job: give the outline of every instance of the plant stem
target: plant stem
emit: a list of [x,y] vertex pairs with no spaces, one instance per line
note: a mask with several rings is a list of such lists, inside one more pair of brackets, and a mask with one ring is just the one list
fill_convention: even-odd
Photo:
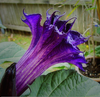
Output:
[[[95,63],[95,47],[93,35],[93,19],[94,9],[92,9],[91,12],[91,17],[92,15],[91,20],[91,25],[90,26],[91,30],[90,28],[91,33],[90,31],[91,37],[91,39],[93,47],[93,66],[97,65]],[[95,6],[96,2],[96,0],[94,0],[93,6]]]

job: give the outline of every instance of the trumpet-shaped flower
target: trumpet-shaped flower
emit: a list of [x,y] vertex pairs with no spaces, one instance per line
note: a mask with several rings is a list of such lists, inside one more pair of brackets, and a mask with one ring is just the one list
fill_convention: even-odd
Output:
[[[29,84],[30,84],[47,69],[51,66],[58,63],[67,62],[71,63],[77,66],[81,69],[83,70],[82,65],[82,63],[86,63],[85,57],[84,56],[77,46],[78,45],[87,41],[88,39],[89,38],[84,38],[79,32],[72,30],[71,29],[76,19],[76,17],[74,17],[68,20],[63,21],[58,19],[64,15],[55,15],[56,12],[59,12],[57,11],[54,12],[50,15],[47,10],[46,16],[47,16],[46,20],[43,25],[43,26],[40,25],[41,17],[41,15],[39,14],[33,14],[27,15],[23,10],[23,13],[26,19],[24,21],[22,18],[22,21],[26,23],[30,28],[32,33],[32,40],[30,45],[27,51],[26,52],[16,65],[16,83],[17,95],[19,95],[21,94],[27,89],[28,85]],[[71,23],[67,23],[71,20],[73,20],[73,22]]]

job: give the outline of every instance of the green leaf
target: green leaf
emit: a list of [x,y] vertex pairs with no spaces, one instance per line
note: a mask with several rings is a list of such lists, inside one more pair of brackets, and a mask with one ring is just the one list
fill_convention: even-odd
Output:
[[97,7],[91,7],[87,9],[85,10],[88,10],[97,9],[95,8]]
[[34,81],[32,85],[29,86],[31,91],[31,92],[29,96],[36,97],[52,97],[50,96],[55,97],[89,97],[87,96],[92,97],[100,97],[100,87],[99,83],[96,82],[86,77],[79,75],[76,71],[72,70],[62,70],[58,71],[55,72],[51,73],[50,73],[47,75],[43,75],[39,77]]
[[84,55],[85,57],[89,55],[89,52],[85,52]]
[[25,97],[29,96],[30,92],[29,88],[19,97]]
[[4,70],[1,66],[0,69],[0,82],[1,84],[1,80],[4,74],[5,70],[5,68]]
[[[86,9],[89,9],[86,3],[84,2],[83,2]],[[90,10],[87,10],[87,11],[89,14],[91,18],[92,18]]]
[[92,5],[94,2],[94,0],[92,0]]
[[78,5],[67,15],[66,19],[77,9],[80,5]]
[[100,27],[97,28],[97,33],[100,34]]
[[74,69],[76,67],[72,64],[68,63],[59,63],[57,64],[56,64],[50,67],[43,73],[42,74],[42,75],[46,75],[51,72],[63,69]]
[[100,45],[99,45],[95,47],[95,50],[96,56],[100,57]]
[[25,52],[25,50],[15,43],[13,42],[4,42],[0,43],[0,64],[6,61],[17,62],[18,62],[18,61],[22,56]]
[[81,0],[76,0],[78,1],[75,3],[75,7],[79,2]]

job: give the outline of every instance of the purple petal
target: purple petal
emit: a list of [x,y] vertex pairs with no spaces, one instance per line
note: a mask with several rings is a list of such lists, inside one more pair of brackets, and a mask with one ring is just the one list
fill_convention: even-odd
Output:
[[46,16],[47,14],[47,18],[46,22],[50,25],[51,24],[55,25],[55,24],[59,19],[61,17],[65,15],[65,13],[61,15],[55,15],[56,12],[59,12],[60,14],[60,11],[54,11],[51,15],[47,12],[51,9],[47,10]]
[[34,47],[35,47],[37,43],[40,38],[40,37],[43,32],[43,28],[40,24],[41,19],[41,15],[39,14],[33,14],[27,15],[24,11],[23,9],[23,13],[26,18],[24,21],[22,18],[22,21],[26,23],[30,28],[32,33],[32,38],[31,43],[28,49],[22,57],[18,62],[16,68],[17,66],[17,70],[20,66],[20,65],[25,63],[25,59],[26,60],[30,59],[26,56],[30,56],[29,55],[32,49],[34,49]]
[[[49,10],[48,10],[46,14],[47,14],[47,19],[46,22],[44,23],[44,25],[51,25],[52,24],[52,25],[55,25],[61,33],[61,31],[65,33],[68,33],[71,29],[73,25],[75,23],[76,17],[74,17],[75,18],[74,21],[72,23],[67,23],[67,22],[69,22],[70,20],[74,18],[71,18],[71,19],[65,21],[59,20],[59,18],[66,14],[65,13],[61,15],[55,15],[55,13],[60,11],[54,11],[53,14],[50,15],[48,12]],[[66,23],[67,23],[67,24]]]
[[46,67],[48,67],[52,66],[52,65],[57,63],[68,62],[73,64],[77,66],[81,69],[83,70],[81,63],[86,63],[85,57],[82,55],[79,54],[83,52],[79,51],[79,49],[77,47],[73,46],[72,45],[65,42],[64,43],[64,39],[60,44],[55,47],[55,48],[48,54],[47,55],[44,59],[42,64],[41,62],[41,66],[43,64],[51,64]]
[[[56,25],[58,27],[59,31],[63,31],[64,33],[68,33],[71,29],[76,20],[76,17],[71,18],[71,19],[65,21],[58,21],[56,22]],[[72,23],[67,23],[67,22],[69,22],[70,20],[74,19],[74,21]],[[75,19],[74,19],[75,18]],[[67,24],[66,24],[67,23]]]
[[77,45],[81,44],[87,41],[88,41],[89,37],[86,38],[82,36],[79,32],[75,31],[73,31],[71,30],[67,35],[66,40],[67,38],[67,42],[71,43],[69,44]]
[[22,19],[23,23],[24,22],[30,27],[33,37],[32,40],[33,38],[32,42],[30,46],[33,47],[36,45],[41,35],[43,29],[41,25],[40,26],[41,16],[40,14],[33,14],[27,15],[24,11],[23,9],[23,13],[26,18],[25,20]]

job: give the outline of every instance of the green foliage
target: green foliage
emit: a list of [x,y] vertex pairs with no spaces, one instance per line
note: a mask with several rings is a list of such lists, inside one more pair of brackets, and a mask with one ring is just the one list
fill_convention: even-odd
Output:
[[100,45],[95,48],[96,54],[96,56],[100,57]]
[[92,4],[93,4],[95,0],[92,0]]
[[5,71],[6,70],[0,67],[0,82],[1,84],[1,80]]
[[99,83],[96,82],[86,77],[79,75],[76,71],[72,70],[59,70],[61,71],[57,71],[44,76],[45,75],[43,75],[39,77],[34,81],[32,85],[29,85],[29,87],[31,91],[30,95],[28,96],[37,97],[59,97],[57,96],[62,97],[96,97],[94,96],[99,97],[100,95],[100,87]]
[[85,52],[84,55],[85,57],[89,55],[89,52]]
[[20,97],[27,97],[30,93],[29,87]]
[[[100,57],[100,45],[99,45],[95,47],[95,56]],[[93,53],[93,49],[89,51],[91,52],[89,54],[91,55]]]
[[78,46],[80,50],[84,52],[84,51],[87,52],[88,52],[89,48],[89,45],[88,45],[84,43],[85,44],[82,44]]
[[97,33],[100,34],[100,26],[98,27],[97,28]]
[[92,18],[90,10],[87,9],[89,9],[86,3],[84,2],[85,7],[91,18]]
[[96,5],[95,7],[91,7],[86,10],[89,10],[96,9]]
[[76,0],[78,1],[74,4],[77,5],[78,4],[80,0]]
[[90,33],[88,30],[85,34],[86,38],[87,37],[91,34]]
[[0,43],[0,64],[1,64],[6,61],[17,62],[18,62],[18,61],[22,56],[24,54],[26,50],[25,50],[15,43],[13,42],[4,42]]
[[42,75],[46,75],[51,72],[53,72],[58,70],[67,69],[65,70],[70,69],[75,69],[75,66],[73,64],[67,63],[59,63],[57,64],[56,64],[48,68]]
[[77,9],[80,5],[78,5],[67,15],[66,19]]

